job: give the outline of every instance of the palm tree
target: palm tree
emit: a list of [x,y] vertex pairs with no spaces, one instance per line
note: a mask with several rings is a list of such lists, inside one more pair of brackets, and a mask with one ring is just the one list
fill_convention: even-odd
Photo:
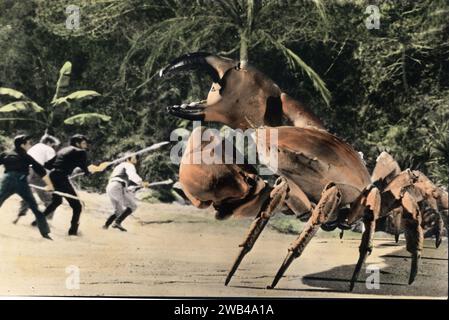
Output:
[[37,20],[53,32],[62,36],[100,38],[108,38],[115,33],[124,35],[130,43],[130,48],[120,68],[120,83],[133,86],[132,78],[138,77],[135,87],[143,87],[155,78],[156,70],[170,59],[183,53],[201,50],[206,50],[223,55],[231,55],[238,51],[240,61],[249,61],[252,53],[256,53],[278,50],[283,54],[289,67],[294,70],[300,70],[306,74],[328,105],[330,100],[330,93],[321,77],[291,47],[295,45],[316,39],[316,34],[322,33],[322,40],[326,40],[327,35],[328,21],[323,0],[303,0],[299,1],[277,0],[198,0],[191,2],[180,0],[125,0],[121,1],[105,0],[80,4],[83,15],[83,22],[79,30],[67,30],[62,22],[53,17],[56,6],[61,7],[61,0],[43,0],[38,3]]
[[[323,2],[319,0],[311,1],[300,1],[287,6],[276,0],[233,0],[197,1],[195,5],[186,5],[184,1],[169,0],[163,1],[173,14],[168,17],[151,25],[135,39],[121,67],[122,79],[126,78],[126,69],[130,62],[144,50],[148,55],[144,63],[145,84],[154,77],[156,64],[167,57],[172,57],[188,51],[192,51],[208,48],[212,49],[221,48],[220,54],[227,55],[231,54],[238,50],[240,60],[246,62],[250,60],[251,51],[265,51],[276,49],[283,54],[292,69],[304,71],[313,83],[314,87],[319,91],[327,105],[330,100],[330,93],[321,77],[295,52],[290,48],[290,44],[300,41],[316,30],[313,26],[318,23],[324,30],[327,23],[326,15]],[[310,18],[311,11],[317,18]]]

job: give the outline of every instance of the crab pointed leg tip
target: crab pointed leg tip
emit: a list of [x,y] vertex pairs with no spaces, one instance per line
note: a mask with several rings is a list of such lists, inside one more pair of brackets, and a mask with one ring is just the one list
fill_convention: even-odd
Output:
[[282,276],[280,277],[278,277],[278,274],[273,280],[272,284],[267,286],[267,289],[271,290],[275,288],[277,285],[279,281]]
[[441,238],[440,239],[436,239],[435,246],[436,248],[440,248],[438,247],[440,246],[442,241]]
[[412,274],[411,272],[410,277],[408,283],[410,285],[414,282],[416,275],[417,274]]
[[413,283],[416,277],[418,270],[418,266],[420,258],[420,255],[418,254],[413,254],[409,280],[408,283],[410,285]]
[[349,291],[352,292],[354,288],[355,284],[354,280],[353,282],[352,280],[350,283]]
[[399,236],[397,233],[395,236],[395,241],[397,244],[399,240]]

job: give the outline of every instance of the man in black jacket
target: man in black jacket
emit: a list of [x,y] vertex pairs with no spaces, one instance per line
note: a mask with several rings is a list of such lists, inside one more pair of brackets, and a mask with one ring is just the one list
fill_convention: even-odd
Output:
[[0,155],[0,165],[5,166],[5,171],[0,183],[0,207],[12,194],[17,194],[24,200],[35,215],[38,227],[41,234],[44,238],[51,239],[49,235],[50,231],[45,217],[41,211],[39,211],[37,203],[32,193],[28,184],[27,177],[29,173],[29,167],[32,166],[34,172],[41,176],[47,185],[46,190],[53,191],[53,186],[44,168],[26,152],[31,148],[31,136],[21,135],[14,138],[14,150]]
[[[77,197],[76,192],[69,180],[69,176],[71,175],[75,168],[79,168],[87,175],[97,172],[101,172],[110,164],[106,162],[98,166],[88,164],[87,152],[89,140],[83,135],[77,134],[70,138],[70,146],[64,148],[59,151],[56,156],[45,164],[46,169],[52,169],[49,175],[56,191],[72,195]],[[73,198],[65,197],[73,211],[71,223],[71,226],[68,232],[69,235],[77,235],[78,231],[79,221],[82,210],[81,202]],[[46,216],[57,209],[62,203],[62,196],[53,193],[52,201],[43,213]]]

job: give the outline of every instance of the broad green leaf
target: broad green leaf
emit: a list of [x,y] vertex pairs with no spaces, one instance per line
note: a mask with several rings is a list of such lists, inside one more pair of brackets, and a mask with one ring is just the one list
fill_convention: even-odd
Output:
[[0,87],[0,95],[4,95],[20,100],[27,100],[28,98],[22,93],[16,90],[8,88]]
[[72,93],[66,97],[69,100],[74,100],[88,98],[97,96],[101,96],[101,94],[95,91],[91,90],[80,90],[82,91],[77,91]]
[[57,81],[55,94],[53,98],[53,102],[54,101],[62,95],[66,93],[67,91],[67,87],[69,86],[71,73],[72,69],[72,65],[71,62],[67,61],[60,70],[59,75],[58,81]]
[[6,112],[4,113],[11,112],[17,112],[24,111],[28,109],[28,106],[26,101],[17,101],[8,104],[0,108],[0,112]]
[[5,112],[3,113],[12,112],[18,112],[25,111],[40,112],[44,111],[44,109],[34,102],[28,101],[17,101],[10,103],[0,108],[0,112]]
[[70,106],[70,103],[77,101],[78,102],[83,100],[90,99],[94,97],[101,96],[101,94],[95,91],[91,90],[80,90],[82,91],[77,91],[72,93],[67,96],[58,98],[52,102],[53,106],[58,106],[65,103],[66,104]]
[[33,122],[38,123],[45,126],[47,125],[47,123],[31,118],[20,118],[14,117],[16,118],[0,118],[0,121],[12,121],[12,122],[16,121],[20,121]]
[[70,125],[80,125],[95,124],[102,121],[106,122],[110,121],[111,117],[106,115],[95,113],[82,113],[84,114],[80,114],[67,118],[64,122],[65,124]]
[[28,103],[31,108],[36,112],[40,112],[44,111],[44,108],[43,108],[33,101],[29,101],[29,103]]

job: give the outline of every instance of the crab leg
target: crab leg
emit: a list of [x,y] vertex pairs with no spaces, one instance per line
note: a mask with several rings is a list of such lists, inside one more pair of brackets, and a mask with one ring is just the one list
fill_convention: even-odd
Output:
[[359,258],[352,276],[350,283],[350,291],[352,291],[356,282],[361,269],[368,255],[371,254],[373,246],[373,238],[375,231],[376,221],[379,216],[380,212],[380,207],[381,199],[379,190],[374,186],[369,192],[367,196],[361,199],[361,205],[365,207],[364,212],[363,222],[365,226],[365,231],[363,232],[362,239],[359,249]]
[[399,239],[401,231],[401,226],[402,216],[403,212],[402,207],[400,207],[393,210],[392,211],[392,225],[393,223],[395,242],[398,243],[399,241]]
[[437,212],[438,221],[436,222],[438,223],[436,235],[435,242],[436,249],[437,247],[438,249],[442,241],[442,237],[441,236],[443,233],[444,227],[444,223],[442,218],[440,212]]
[[307,245],[319,229],[320,225],[315,223],[315,222],[310,220],[314,219],[311,217],[307,223],[304,229],[298,238],[293,242],[288,250],[289,251],[287,255],[277,273],[271,285],[266,288],[269,289],[273,289],[277,284],[280,279],[293,261],[295,259],[299,257],[302,253]]
[[413,171],[413,174],[417,177],[417,181],[413,184],[415,188],[419,190],[423,196],[426,203],[432,209],[435,214],[436,218],[435,235],[435,245],[437,249],[441,243],[441,235],[444,229],[444,223],[441,216],[441,212],[448,209],[448,192],[438,187],[431,182],[422,172],[418,171]]
[[411,267],[409,280],[408,284],[412,284],[414,281],[418,271],[418,267],[421,254],[423,247],[423,230],[421,224],[422,216],[417,202],[413,196],[409,192],[405,192],[402,199],[402,205],[404,209],[404,213],[403,214],[405,231],[406,245],[407,251],[409,251],[412,255]]
[[247,236],[244,241],[240,246],[242,248],[226,278],[225,285],[228,285],[232,277],[238,268],[244,257],[248,253],[249,253],[257,240],[259,236],[265,227],[268,221],[274,213],[275,209],[284,202],[288,191],[288,185],[285,179],[284,180],[281,176],[276,182],[275,186],[271,192],[270,197],[264,205],[263,208],[252,223],[249,230]]
[[307,245],[319,229],[321,224],[325,222],[330,215],[337,210],[341,197],[339,190],[335,185],[331,183],[326,186],[318,203],[314,209],[309,219],[299,237],[293,242],[288,250],[289,251],[277,273],[271,285],[266,288],[273,289],[293,261],[301,255]]

